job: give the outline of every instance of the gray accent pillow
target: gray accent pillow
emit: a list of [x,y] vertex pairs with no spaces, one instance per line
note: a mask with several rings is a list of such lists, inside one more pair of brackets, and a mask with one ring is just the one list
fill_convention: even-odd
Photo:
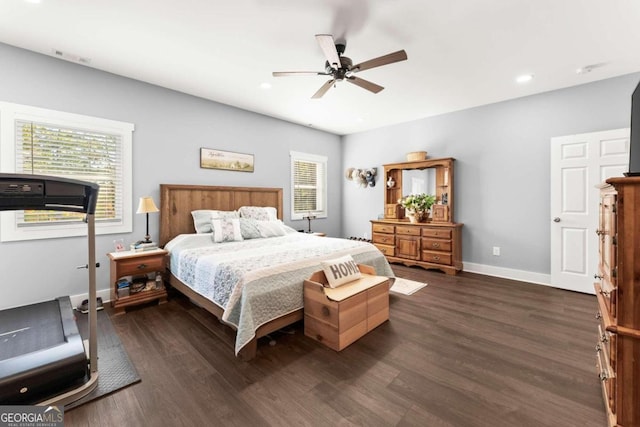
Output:
[[222,219],[239,218],[239,213],[235,211],[207,210],[195,210],[191,212],[194,222],[194,227],[197,234],[206,233],[210,233],[213,231],[211,223],[212,219]]

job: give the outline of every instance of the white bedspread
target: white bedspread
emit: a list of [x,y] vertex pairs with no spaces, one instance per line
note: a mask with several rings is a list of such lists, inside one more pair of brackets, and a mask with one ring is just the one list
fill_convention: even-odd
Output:
[[356,262],[374,267],[377,275],[392,277],[393,273],[384,255],[372,244],[352,240],[315,236],[302,233],[291,233],[284,236],[246,240],[238,242],[213,243],[209,234],[178,236],[164,247],[171,253],[171,272],[185,284],[223,309],[223,320],[237,329],[235,348],[236,355],[255,336],[255,331],[263,324],[303,307],[303,281],[320,268],[320,261],[351,254]]

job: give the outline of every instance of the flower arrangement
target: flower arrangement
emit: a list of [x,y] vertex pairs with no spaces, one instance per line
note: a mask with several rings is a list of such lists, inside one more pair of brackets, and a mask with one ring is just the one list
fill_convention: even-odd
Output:
[[420,194],[414,195],[409,195],[402,198],[397,201],[402,206],[407,210],[411,212],[425,212],[429,210],[436,200],[436,196],[424,193]]

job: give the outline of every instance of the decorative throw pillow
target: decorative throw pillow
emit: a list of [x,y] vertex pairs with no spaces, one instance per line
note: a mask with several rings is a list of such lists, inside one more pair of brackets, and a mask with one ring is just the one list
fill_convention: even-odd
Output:
[[248,218],[240,218],[240,228],[243,239],[250,239],[261,238],[262,236],[256,220]]
[[334,288],[356,280],[361,277],[361,273],[356,263],[350,254],[333,260],[322,261],[321,264],[322,268],[328,281],[329,287]]
[[262,221],[272,221],[277,220],[277,211],[275,207],[269,207],[247,206],[243,206],[239,208],[240,217],[245,218],[249,218]]
[[194,222],[194,227],[197,233],[212,233],[211,219],[230,218],[239,218],[239,213],[236,211],[205,210],[195,210],[191,212]]
[[232,218],[230,219],[215,219],[211,220],[212,230],[213,228],[212,240],[216,243],[234,241],[241,241],[243,240],[240,228],[240,222],[238,218]]
[[279,220],[275,220],[273,221],[256,221],[257,226],[260,231],[261,237],[265,238],[283,236],[288,233],[285,225]]

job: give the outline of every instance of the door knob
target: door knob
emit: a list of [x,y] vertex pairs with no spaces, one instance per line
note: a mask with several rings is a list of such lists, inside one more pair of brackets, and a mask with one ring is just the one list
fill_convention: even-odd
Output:
[[558,217],[556,217],[552,220],[557,223],[561,221],[562,220]]

